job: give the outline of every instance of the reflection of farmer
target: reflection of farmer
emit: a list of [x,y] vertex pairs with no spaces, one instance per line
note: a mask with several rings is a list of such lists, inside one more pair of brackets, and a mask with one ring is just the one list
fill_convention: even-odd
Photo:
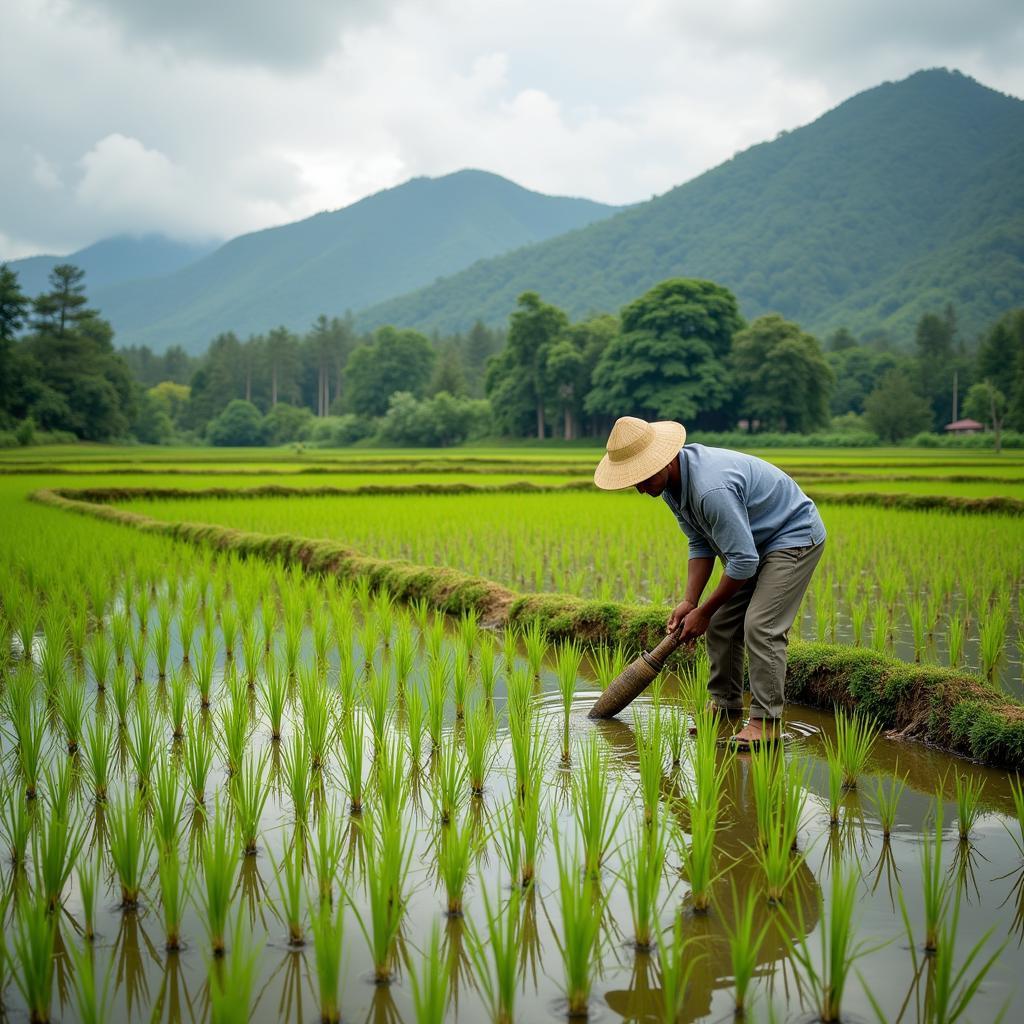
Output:
[[[824,545],[825,528],[814,504],[788,475],[765,461],[745,454],[696,444],[684,446],[686,431],[680,424],[622,417],[613,425],[605,455],[595,472],[595,483],[604,490],[635,486],[639,492],[664,499],[690,542],[685,596],[667,621],[669,633],[682,626],[682,640],[692,640],[706,633],[711,666],[709,693],[714,709],[731,717],[742,716],[744,647],[748,658],[751,697],[749,721],[733,740],[738,746],[778,738],[783,710],[788,633]],[[724,572],[714,591],[701,603],[716,555],[724,562]]]

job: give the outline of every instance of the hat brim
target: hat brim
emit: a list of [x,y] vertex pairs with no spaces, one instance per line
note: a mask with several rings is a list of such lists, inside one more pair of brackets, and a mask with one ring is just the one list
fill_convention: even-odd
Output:
[[653,475],[670,463],[672,458],[685,443],[686,431],[682,425],[673,421],[658,421],[650,424],[655,434],[651,444],[631,458],[621,462],[613,462],[606,453],[594,471],[594,482],[599,489],[616,490],[631,487]]

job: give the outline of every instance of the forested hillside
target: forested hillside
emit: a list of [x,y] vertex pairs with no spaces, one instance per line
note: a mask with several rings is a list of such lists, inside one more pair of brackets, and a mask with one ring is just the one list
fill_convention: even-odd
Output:
[[520,292],[535,290],[573,316],[615,310],[658,280],[679,275],[715,280],[735,292],[746,319],[774,310],[820,335],[844,325],[864,337],[881,332],[908,343],[923,311],[953,302],[962,334],[973,337],[1009,307],[1024,303],[1024,104],[955,72],[931,70],[860,93],[811,124],[754,147],[672,191],[584,229],[480,264],[427,288],[365,311],[357,320],[363,328],[385,323],[446,331],[463,329],[480,317],[487,323],[504,323]]
[[203,259],[172,275],[93,292],[94,300],[115,329],[120,345],[147,345],[156,352],[178,344],[191,354],[203,351],[214,336],[229,329],[243,337],[279,326],[305,331],[319,314],[339,315],[406,292],[471,265],[475,261],[551,237],[609,215],[617,209],[586,200],[539,195],[493,174],[468,170],[437,178],[418,178],[341,209],[233,239]]

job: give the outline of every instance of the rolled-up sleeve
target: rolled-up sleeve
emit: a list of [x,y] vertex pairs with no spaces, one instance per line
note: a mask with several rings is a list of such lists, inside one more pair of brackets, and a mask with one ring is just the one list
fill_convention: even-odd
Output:
[[[725,574],[734,579],[748,579],[756,573],[760,561],[745,507],[733,490],[727,487],[720,487],[707,491],[701,498],[701,510],[709,526],[712,540],[722,553],[725,560]],[[690,558],[694,557],[691,541]]]

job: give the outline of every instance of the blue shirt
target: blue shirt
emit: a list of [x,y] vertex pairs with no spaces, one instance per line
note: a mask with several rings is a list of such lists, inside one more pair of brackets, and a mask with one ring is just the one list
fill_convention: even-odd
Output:
[[668,488],[661,495],[677,519],[689,543],[689,559],[719,557],[724,561],[726,574],[735,579],[747,579],[755,574],[763,556],[775,550],[810,546],[822,542],[826,535],[824,525],[814,503],[786,473],[764,460],[732,450],[690,444],[681,448],[679,454],[682,503],[678,504]]

